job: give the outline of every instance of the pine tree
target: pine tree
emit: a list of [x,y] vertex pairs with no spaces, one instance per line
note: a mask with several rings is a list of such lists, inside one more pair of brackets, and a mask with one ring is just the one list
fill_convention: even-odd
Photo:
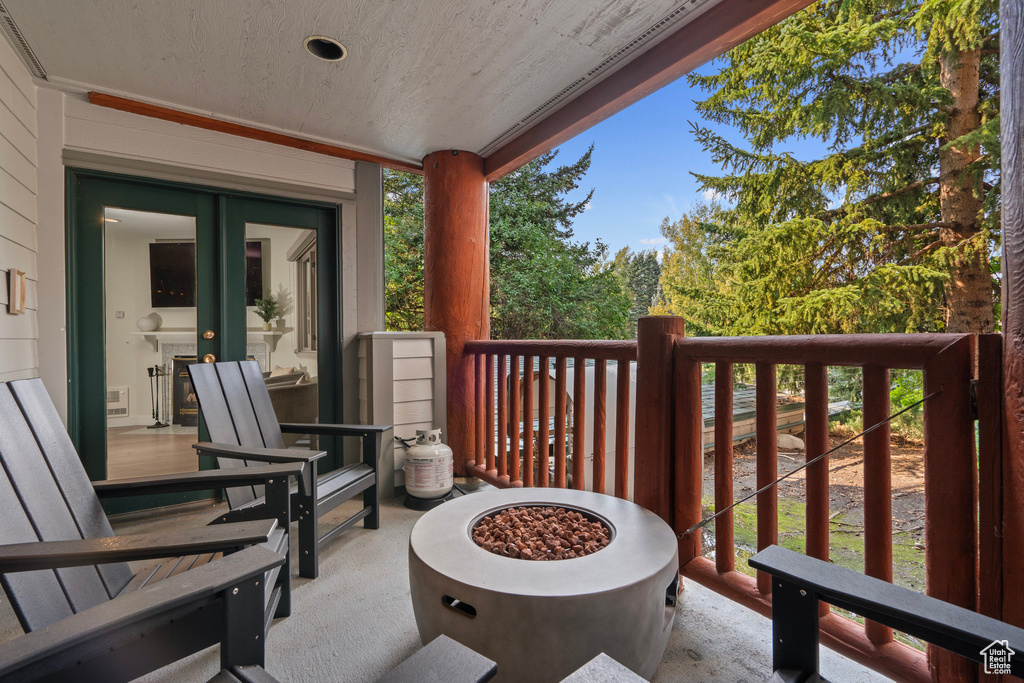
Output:
[[[573,163],[546,170],[558,153],[551,151],[490,185],[490,207],[491,338],[499,339],[622,338],[627,335],[628,313],[631,301],[620,279],[603,267],[608,251],[605,244],[573,242],[572,220],[586,209],[593,191],[577,203],[566,201],[565,194],[576,189],[589,168],[592,149]],[[386,296],[388,329],[423,329],[423,228],[422,179],[407,173],[384,171],[385,212]]]
[[[729,175],[697,175],[698,180],[730,207],[706,223],[727,280],[709,296],[696,300],[718,310],[718,326],[728,323],[723,316],[741,313],[736,296],[761,296],[745,303],[752,311],[761,306],[760,323],[788,319],[800,331],[944,330],[959,332],[989,332],[994,328],[995,258],[999,219],[998,20],[995,0],[822,0],[730,51],[717,73],[689,76],[690,82],[711,94],[697,108],[708,121],[735,127],[747,142],[742,148],[707,126],[693,125],[697,139]],[[821,140],[822,154],[811,160],[798,159],[783,148],[787,141],[803,138]],[[874,329],[855,317],[867,314]],[[902,313],[892,300],[907,304]]]

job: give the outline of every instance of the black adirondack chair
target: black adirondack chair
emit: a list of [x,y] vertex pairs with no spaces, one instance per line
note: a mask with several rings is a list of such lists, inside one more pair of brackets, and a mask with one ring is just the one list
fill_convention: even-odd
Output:
[[[796,683],[819,680],[819,639],[818,600],[832,604],[979,662],[985,658],[985,652],[994,646],[1024,654],[1024,630],[923,594],[776,546],[770,546],[748,559],[750,566],[772,575],[773,663],[773,682]],[[1024,678],[1024,656],[1009,659],[1012,675]]]
[[[279,424],[258,364],[254,361],[190,364],[189,373],[212,442],[196,444],[197,453],[217,457],[218,467],[236,471],[255,462],[300,463],[304,466],[302,482],[305,486],[293,487],[290,510],[298,525],[299,574],[310,579],[318,575],[318,548],[362,519],[365,528],[376,529],[379,525],[379,504],[378,485],[382,433],[391,426],[323,424]],[[316,463],[326,452],[284,448],[283,433],[312,434],[323,436],[354,436],[362,439],[362,461],[318,476]],[[265,493],[259,485],[227,488],[227,497],[231,511],[222,521],[241,521],[264,515]],[[363,508],[322,535],[318,531],[319,518],[359,493],[363,493]]]
[[[117,680],[122,670],[126,680],[222,640],[232,618],[217,619],[215,610],[192,614],[199,607],[220,599],[230,608],[236,594],[225,598],[227,587],[245,594],[249,575],[260,586],[257,624],[265,635],[273,616],[285,616],[290,610],[290,572],[279,567],[288,557],[289,479],[301,476],[302,467],[285,464],[245,470],[197,472],[91,483],[40,379],[0,383],[0,489],[0,581],[27,635],[4,646],[2,660],[17,670],[25,649],[40,643],[57,652],[61,643],[92,643],[69,648],[83,661],[79,671],[91,671],[89,661],[95,662],[104,680]],[[256,481],[266,485],[268,501],[266,520],[115,538],[97,495],[142,495],[248,484]],[[221,656],[232,664],[232,648],[245,655],[237,664],[262,664],[262,638],[257,662],[246,651],[252,644],[231,645]],[[127,562],[180,556],[133,574]],[[220,553],[227,553],[262,543],[261,552],[210,562]],[[120,650],[116,645],[147,633],[146,645],[136,644]],[[62,660],[54,655],[41,663],[44,668]],[[136,622],[126,618],[136,608],[142,611]],[[254,618],[249,606],[243,609],[247,623]],[[252,558],[254,571],[243,558]]]

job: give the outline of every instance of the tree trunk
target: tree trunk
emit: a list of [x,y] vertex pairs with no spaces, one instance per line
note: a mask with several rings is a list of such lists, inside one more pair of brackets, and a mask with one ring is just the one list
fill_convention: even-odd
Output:
[[[980,158],[980,150],[975,146],[939,150],[941,220],[955,227],[940,229],[940,237],[944,246],[955,248],[956,254],[950,266],[950,280],[945,284],[947,332],[985,333],[994,331],[992,289],[987,244],[979,239],[979,222],[983,206],[980,196],[980,177],[972,177],[967,171],[968,165]],[[974,50],[940,58],[940,83],[951,92],[953,103],[944,144],[979,128],[982,120],[978,111],[979,96],[980,50]]]

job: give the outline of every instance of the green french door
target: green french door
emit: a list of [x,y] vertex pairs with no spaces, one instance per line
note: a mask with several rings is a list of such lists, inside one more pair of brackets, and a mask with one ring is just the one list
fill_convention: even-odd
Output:
[[[68,357],[68,428],[91,480],[144,476],[211,468],[214,464],[196,456],[190,445],[206,437],[187,373],[189,363],[256,359],[264,373],[281,421],[341,421],[340,388],[334,367],[340,348],[339,206],[297,201],[71,169],[67,171]],[[108,509],[121,512],[213,497],[215,491],[116,500]],[[331,466],[341,463],[333,443],[299,444],[329,450]]]

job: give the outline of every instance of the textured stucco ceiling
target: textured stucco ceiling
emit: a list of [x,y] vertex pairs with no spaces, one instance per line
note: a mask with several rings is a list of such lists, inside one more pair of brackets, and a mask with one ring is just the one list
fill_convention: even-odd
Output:
[[[716,0],[570,0],[286,0],[64,0],[3,0],[52,82],[70,88],[85,88],[147,100],[231,120],[246,122],[414,161],[440,148],[482,151],[500,135],[574,82],[584,77],[583,89],[607,74],[586,75],[670,14],[673,27]],[[303,40],[312,33],[336,37],[350,49],[348,58],[335,64],[316,60],[304,50]],[[607,73],[630,61],[630,52],[606,68]]]

